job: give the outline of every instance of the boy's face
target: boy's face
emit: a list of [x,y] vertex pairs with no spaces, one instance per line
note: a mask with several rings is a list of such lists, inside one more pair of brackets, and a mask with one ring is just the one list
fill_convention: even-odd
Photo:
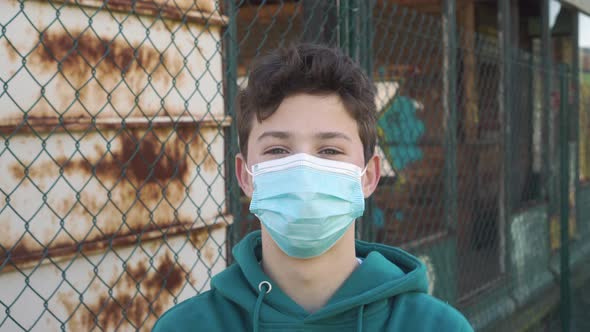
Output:
[[[268,118],[260,123],[254,119],[248,141],[247,162],[240,153],[236,158],[236,173],[240,186],[248,197],[252,196],[253,189],[251,176],[246,172],[246,168],[264,161],[281,158],[298,153],[305,153],[318,157],[351,163],[361,168],[365,167],[363,148],[356,121],[346,110],[339,96],[335,94],[323,95],[298,94],[285,98],[276,111]],[[380,175],[380,167],[379,158],[375,155],[368,162],[366,172],[362,179],[364,196],[369,197],[376,188]]]

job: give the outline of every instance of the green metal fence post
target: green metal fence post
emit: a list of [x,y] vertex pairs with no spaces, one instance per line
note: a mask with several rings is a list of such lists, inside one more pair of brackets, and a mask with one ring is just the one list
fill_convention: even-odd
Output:
[[573,173],[575,177],[573,180],[574,186],[574,191],[575,195],[574,200],[575,207],[574,208],[576,220],[579,220],[578,206],[577,201],[579,191],[580,177],[580,124],[580,75],[579,77],[580,69],[580,56],[579,35],[580,31],[579,18],[579,14],[575,13],[573,19],[573,33],[572,37],[573,41],[573,51],[574,55],[572,60],[573,64],[571,74],[571,83],[573,87],[573,105],[572,109],[573,113],[571,124],[575,127],[571,128],[573,131],[573,137],[575,149],[574,152],[575,158],[574,171]]
[[551,59],[550,54],[551,46],[549,20],[549,0],[542,0],[542,11],[541,46],[543,75],[542,80],[542,103],[543,107],[542,111],[541,148],[542,159],[541,174],[541,198],[548,199],[550,191],[550,140],[549,130],[551,101],[551,81],[552,77],[551,72]]
[[444,116],[446,132],[445,130],[444,145],[445,153],[444,176],[445,196],[444,207],[445,223],[448,229],[452,231],[456,229],[458,216],[457,195],[457,167],[456,163],[457,151],[457,93],[456,89],[457,75],[457,53],[456,0],[444,0],[444,20],[443,24],[446,29],[444,36],[447,42],[445,46],[445,69],[446,99]]
[[[370,0],[358,2],[358,38],[354,39],[358,41],[357,47],[358,49],[359,63],[371,79],[373,75],[373,54],[372,50],[373,32],[373,22],[372,17],[374,0]],[[374,226],[374,215],[373,206],[374,202],[371,196],[366,202],[366,206],[362,228],[362,239],[369,241],[375,241]]]
[[358,48],[359,50],[359,29],[358,29],[360,9],[360,5],[358,0],[349,0],[348,20],[348,24],[349,56],[358,61],[359,59]]
[[374,34],[373,33],[373,12],[374,0],[369,0],[360,2],[359,15],[359,49],[359,58],[362,68],[364,68],[368,76],[372,79],[373,73],[373,54],[372,47]]
[[[444,111],[443,116],[444,135],[443,139],[444,159],[443,175],[444,179],[444,199],[443,204],[444,224],[451,236],[448,243],[452,249],[444,252],[443,260],[458,262],[457,255],[458,195],[457,184],[458,180],[457,157],[457,79],[458,75],[457,64],[457,56],[458,52],[456,18],[456,0],[445,0],[443,6],[443,52],[444,56],[443,65],[443,97],[444,102],[443,107]],[[452,289],[447,294],[448,299],[454,302],[457,298],[458,281],[455,279]],[[459,269],[459,265],[453,264],[450,269]]]
[[350,0],[339,0],[339,6],[338,10],[339,14],[338,17],[339,43],[338,41],[339,46],[346,54],[350,55],[350,44],[348,27],[350,23],[348,14],[349,10],[349,4]]
[[568,115],[569,111],[569,98],[568,94],[569,84],[569,77],[566,65],[559,65],[560,91],[560,104],[559,117],[560,127],[559,134],[560,167],[560,241],[560,294],[561,298],[560,309],[562,332],[569,332],[570,328],[570,275],[569,252],[569,147],[569,119]]
[[[536,96],[535,91],[535,84],[534,80],[535,74],[535,66],[537,59],[535,52],[528,55],[528,66],[527,70],[528,80],[528,85],[527,87],[529,92],[528,97],[527,104],[529,108],[528,111],[531,116],[531,121],[526,125],[525,123],[527,132],[531,133],[531,136],[534,137],[534,133],[535,131],[534,127],[535,107],[535,100]],[[530,190],[531,192],[529,197],[536,200],[540,198],[540,189],[536,180],[535,183]],[[528,146],[528,149],[534,154],[534,147],[533,138]],[[530,169],[533,169],[532,165]]]
[[226,83],[226,115],[231,118],[231,122],[226,142],[226,164],[227,170],[226,174],[229,209],[234,221],[229,232],[229,242],[228,253],[231,252],[231,247],[239,240],[241,207],[240,206],[240,189],[235,176],[235,167],[234,158],[238,151],[238,138],[236,118],[236,97],[238,92],[237,77],[237,63],[239,50],[237,36],[237,19],[238,9],[235,1],[226,1],[226,12],[229,20],[226,32],[224,36],[225,49]]
[[511,161],[511,126],[512,104],[511,100],[512,74],[512,70],[511,65],[513,57],[511,42],[511,33],[512,29],[510,20],[511,14],[510,5],[510,0],[501,0],[501,34],[502,38],[501,42],[502,52],[502,91],[501,95],[502,101],[502,121],[504,142],[503,180],[503,189],[501,193],[505,197],[502,201],[504,208],[505,221],[507,221],[512,210],[511,187],[510,175],[512,166]]
[[[512,100],[511,96],[512,88],[512,66],[513,56],[511,43],[512,41],[511,35],[512,30],[511,25],[511,0],[501,0],[499,14],[501,58],[500,85],[499,103],[500,111],[500,120],[502,131],[503,150],[502,157],[499,197],[499,208],[500,236],[506,239],[510,239],[509,226],[512,210],[512,189],[511,174],[513,165],[512,162],[512,141],[511,137],[512,111]],[[512,251],[511,242],[501,240],[500,253],[501,270],[506,271],[510,270],[510,260],[509,255]]]

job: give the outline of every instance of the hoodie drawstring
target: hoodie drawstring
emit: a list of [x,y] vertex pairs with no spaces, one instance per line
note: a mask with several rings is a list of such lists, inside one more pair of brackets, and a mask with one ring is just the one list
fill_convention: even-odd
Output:
[[[259,283],[258,287],[259,293],[255,306],[253,316],[253,330],[254,332],[258,332],[259,330],[259,323],[260,309],[265,295],[269,293],[272,289],[272,285],[267,281],[263,281]],[[266,290],[263,290],[263,286],[266,286]]]
[[362,332],[363,326],[363,321],[364,305],[361,305],[359,308],[359,310],[357,320],[357,332]]
[[[256,301],[253,315],[252,320],[253,318],[253,332],[259,332],[260,309],[265,295],[271,292],[272,286],[270,282],[266,281],[261,281],[258,286],[259,294]],[[363,328],[364,305],[361,305],[358,310],[357,323],[357,332],[362,332]],[[266,286],[265,289],[263,289],[263,286]]]

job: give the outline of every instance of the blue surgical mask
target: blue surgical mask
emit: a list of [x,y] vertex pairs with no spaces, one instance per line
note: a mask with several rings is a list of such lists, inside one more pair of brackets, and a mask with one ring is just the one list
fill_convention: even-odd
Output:
[[298,154],[253,165],[252,170],[254,189],[249,210],[258,217],[274,241],[288,256],[305,259],[318,256],[326,252],[340,239],[355,220],[364,213],[364,198],[361,181],[364,170],[353,164],[319,158],[306,154]]

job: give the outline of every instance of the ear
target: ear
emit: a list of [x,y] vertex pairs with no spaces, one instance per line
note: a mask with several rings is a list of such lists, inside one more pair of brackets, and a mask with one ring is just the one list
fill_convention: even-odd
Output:
[[369,161],[366,166],[366,171],[362,178],[363,193],[365,198],[368,198],[375,190],[379,182],[380,177],[381,167],[380,157],[376,154],[374,154]]
[[252,178],[250,174],[248,173],[246,169],[248,165],[245,159],[241,153],[238,153],[235,158],[235,167],[236,177],[241,188],[248,197],[251,197],[253,192]]

